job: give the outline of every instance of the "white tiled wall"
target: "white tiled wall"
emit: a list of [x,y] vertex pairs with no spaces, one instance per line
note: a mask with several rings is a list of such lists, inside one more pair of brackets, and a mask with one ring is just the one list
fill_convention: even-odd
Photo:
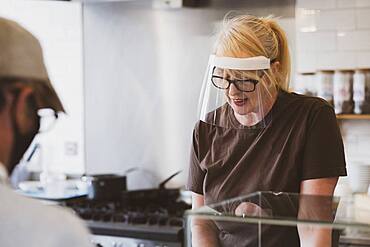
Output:
[[[356,7],[370,7],[370,1],[368,0],[356,0]],[[350,1],[352,0],[347,0]],[[353,2],[355,2],[354,0]]]
[[[317,9],[319,6],[319,9],[329,9],[336,8],[337,1],[335,0],[297,0],[297,6],[302,8],[311,9]],[[350,0],[348,0],[348,2],[353,2]],[[355,1],[357,0],[352,0]],[[339,1],[342,2],[344,1]]]
[[347,164],[350,165],[354,162],[360,162],[365,163],[370,165],[370,155],[369,151],[370,145],[370,125],[369,120],[341,120],[341,125],[342,133],[344,140],[345,148],[346,152]]
[[[296,69],[298,73],[307,73],[319,70],[351,69],[362,68],[370,68],[370,0],[297,0],[296,11],[296,30],[297,34],[296,47],[297,51],[296,58]],[[370,120],[340,120],[340,124],[345,146],[347,162],[349,166],[354,162],[370,163]]]
[[316,26],[318,30],[351,30],[355,29],[356,23],[355,13],[355,9],[353,8],[344,9],[339,9],[331,10],[333,9],[323,10],[317,11],[315,16],[316,22]]
[[354,52],[348,51],[331,51],[329,52],[318,53],[317,55],[317,59],[315,69],[328,70],[334,70],[338,68],[343,69],[353,69],[353,64],[357,63],[356,62],[356,55],[358,55]]
[[328,31],[326,32],[299,32],[297,35],[297,42],[299,51],[308,51],[316,53],[317,52],[323,52],[332,51],[336,50],[336,32],[332,31]]
[[337,4],[336,7],[339,8],[345,8],[356,7],[356,0],[337,0]]
[[313,72],[318,69],[343,69],[370,68],[370,57],[366,56],[370,53],[370,0],[324,0],[320,1],[312,0],[298,0],[296,5],[297,31],[297,72]]
[[[370,29],[368,30],[364,30],[348,31],[338,32],[337,37],[338,47],[337,45],[338,51],[357,51],[361,53],[363,51],[370,51]],[[358,64],[354,66],[358,67]]]
[[370,7],[366,7],[368,8],[357,8],[355,13],[356,23],[356,27],[360,29],[369,29],[370,27]]

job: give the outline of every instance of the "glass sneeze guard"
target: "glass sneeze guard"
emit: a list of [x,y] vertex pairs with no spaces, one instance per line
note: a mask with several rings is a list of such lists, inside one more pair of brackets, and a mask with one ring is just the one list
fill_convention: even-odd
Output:
[[[339,246],[339,235],[350,232],[362,233],[370,235],[370,205],[368,201],[357,200],[356,196],[342,197],[307,195],[293,193],[257,192],[252,194],[231,199],[218,203],[187,211],[185,215],[186,219],[185,234],[185,246],[197,246],[204,245],[209,241],[217,246],[303,246],[308,245],[317,239],[331,244],[325,246]],[[208,235],[201,234],[204,229]],[[195,232],[206,227],[199,233]]]

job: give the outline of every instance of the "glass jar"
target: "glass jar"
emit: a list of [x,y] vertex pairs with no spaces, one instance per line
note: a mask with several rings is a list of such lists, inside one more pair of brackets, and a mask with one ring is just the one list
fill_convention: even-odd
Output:
[[334,103],[335,113],[338,114],[348,114],[353,113],[353,109],[354,105],[353,100],[353,71],[343,70],[336,70],[334,74],[333,85],[334,93],[333,97],[334,99]]
[[329,104],[333,105],[333,83],[334,71],[318,71],[316,75],[317,85],[317,96],[322,98],[326,100]]

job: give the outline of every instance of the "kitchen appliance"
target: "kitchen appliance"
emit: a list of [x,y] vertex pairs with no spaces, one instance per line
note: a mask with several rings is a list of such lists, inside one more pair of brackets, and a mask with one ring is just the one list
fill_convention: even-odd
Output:
[[184,211],[190,208],[189,204],[179,200],[180,193],[180,189],[169,189],[165,188],[165,184],[173,177],[179,173],[176,173],[160,184],[159,188],[141,190],[123,191],[119,197],[111,199],[100,200],[92,200],[87,197],[83,197],[64,201],[61,204],[72,209],[79,217],[83,219],[90,230],[92,234],[92,240],[97,246],[112,247],[181,247],[183,242],[183,217]]
[[88,191],[87,195],[89,199],[100,200],[110,200],[114,199],[118,197],[119,198],[121,193],[126,190],[127,186],[126,180],[126,176],[122,175],[110,174],[100,174],[102,175],[85,176],[81,179],[87,183]]

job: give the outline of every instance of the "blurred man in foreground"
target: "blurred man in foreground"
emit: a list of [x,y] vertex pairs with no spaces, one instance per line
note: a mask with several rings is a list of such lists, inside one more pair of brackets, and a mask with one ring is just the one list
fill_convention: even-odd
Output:
[[0,18],[0,241],[2,247],[23,246],[51,247],[74,246],[83,247],[91,246],[88,237],[88,232],[80,221],[69,212],[62,209],[43,205],[38,201],[20,196],[8,186],[8,177],[27,149],[42,126],[42,117],[38,113],[40,109],[49,108],[51,113],[56,117],[58,112],[64,112],[63,107],[49,80],[43,60],[41,46],[35,37],[15,22]]

